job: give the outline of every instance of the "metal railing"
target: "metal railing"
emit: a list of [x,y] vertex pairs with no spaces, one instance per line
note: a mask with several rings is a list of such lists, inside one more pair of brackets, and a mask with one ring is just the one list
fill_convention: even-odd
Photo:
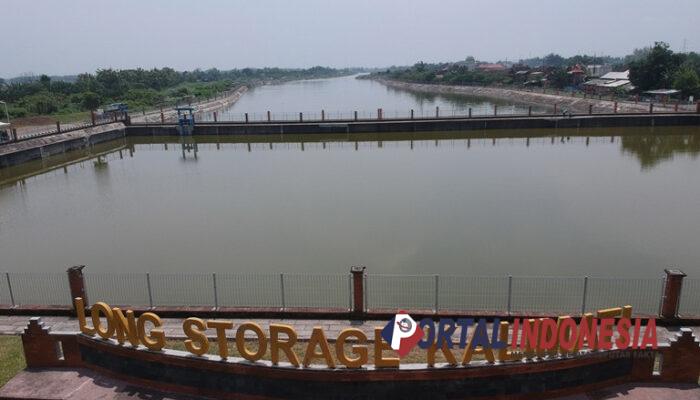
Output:
[[18,272],[14,273],[6,272],[2,277],[2,281],[5,281],[0,284],[0,303],[15,305],[32,304],[66,306],[72,304],[68,282],[65,273],[40,273]]
[[690,279],[686,278],[683,282],[681,293],[679,308],[679,315],[684,316],[700,316],[700,279]]
[[[364,278],[364,302],[366,310],[459,311],[481,313],[536,314],[567,314],[576,315],[614,306],[633,305],[635,314],[654,315],[659,314],[665,278],[536,277],[492,276],[407,275],[366,274]],[[106,301],[111,305],[153,307],[208,307],[215,308],[238,307],[270,308],[283,310],[293,308],[317,308],[347,310],[353,309],[353,276],[346,274],[256,273],[84,273],[89,301]],[[4,273],[0,282],[0,303],[13,305],[59,305],[66,306],[71,304],[69,285],[65,273]],[[700,315],[700,279],[686,279],[679,308],[682,315]]]

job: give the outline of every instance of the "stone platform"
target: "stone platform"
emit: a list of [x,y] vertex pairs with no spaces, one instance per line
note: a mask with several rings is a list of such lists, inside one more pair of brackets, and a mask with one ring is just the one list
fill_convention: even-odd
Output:
[[[143,388],[115,379],[105,377],[86,369],[44,369],[23,371],[0,389],[0,400],[30,399],[37,400],[120,400],[139,399],[162,400],[205,400],[205,397],[197,397],[177,395]],[[557,400],[600,400],[607,399],[642,400],[700,400],[700,385],[655,385],[640,383],[631,383],[575,396],[561,398]],[[440,399],[439,393],[435,393],[433,398]],[[310,398],[315,397],[310,393]]]

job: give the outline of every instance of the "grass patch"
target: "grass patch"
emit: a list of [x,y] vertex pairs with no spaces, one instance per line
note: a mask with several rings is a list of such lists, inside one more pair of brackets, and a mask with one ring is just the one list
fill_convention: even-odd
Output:
[[0,388],[19,372],[26,367],[23,351],[21,339],[19,336],[0,336]]

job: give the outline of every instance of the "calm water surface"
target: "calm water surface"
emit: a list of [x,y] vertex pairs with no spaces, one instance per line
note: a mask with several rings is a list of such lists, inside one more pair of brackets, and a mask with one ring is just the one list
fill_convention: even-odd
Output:
[[[467,114],[469,108],[473,109],[473,114],[493,114],[494,103],[498,105],[500,113],[526,113],[528,106],[506,101],[501,101],[477,97],[470,97],[454,95],[431,94],[395,89],[371,80],[358,79],[354,76],[338,78],[298,81],[277,85],[269,85],[252,88],[237,102],[228,109],[218,113],[221,120],[227,119],[242,120],[246,112],[252,120],[267,119],[267,111],[271,111],[271,117],[278,119],[297,119],[299,112],[303,112],[305,118],[320,118],[322,109],[326,114],[326,118],[351,118],[354,111],[358,111],[358,118],[377,117],[377,108],[383,108],[384,117],[407,116],[412,108],[416,116],[435,116],[436,106],[440,108],[440,115]],[[544,109],[533,106],[534,113]]]
[[[91,271],[156,272],[347,272],[351,265],[364,264],[374,273],[430,274],[521,275],[656,277],[668,266],[680,267],[693,277],[700,277],[700,130],[696,128],[658,129],[626,129],[565,131],[510,131],[390,135],[229,138],[199,137],[198,151],[183,154],[176,138],[136,138],[97,146],[89,152],[77,152],[0,171],[0,250],[2,271],[64,271],[67,266],[86,263]],[[291,102],[295,91],[313,100],[314,81],[256,89],[236,106],[249,110],[276,97],[285,110],[300,109]],[[384,105],[394,98],[397,108],[419,100],[409,93],[385,91]],[[341,98],[343,108],[357,102]],[[257,97],[266,92],[275,93],[263,101]],[[446,99],[434,98],[428,107]],[[339,85],[356,83],[346,78]]]

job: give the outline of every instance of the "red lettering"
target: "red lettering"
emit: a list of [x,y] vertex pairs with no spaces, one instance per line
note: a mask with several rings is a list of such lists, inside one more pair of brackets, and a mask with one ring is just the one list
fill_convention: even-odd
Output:
[[618,349],[627,349],[630,345],[630,335],[629,330],[631,326],[631,322],[629,318],[622,318],[618,321],[617,326],[618,338],[616,339],[615,344]]
[[578,348],[584,348],[584,339],[590,349],[596,349],[596,343],[597,321],[598,320],[593,318],[589,319],[582,318],[579,324]]
[[656,349],[658,344],[657,341],[657,335],[656,328],[655,319],[649,319],[646,326],[642,340],[641,347],[643,349],[648,348],[649,346],[653,349]]
[[604,350],[608,350],[612,349],[612,343],[611,338],[612,338],[614,322],[615,322],[613,318],[601,318],[598,340],[598,348]]
[[539,320],[530,319],[528,320],[524,320],[523,323],[521,343],[521,348],[526,349],[532,349],[536,348],[538,339],[538,334],[540,322]]
[[577,327],[575,321],[571,318],[567,318],[562,320],[559,330],[559,345],[562,350],[569,352],[573,350],[576,345],[577,339]]
[[557,324],[553,319],[549,318],[545,318],[541,320],[540,331],[540,339],[539,350],[552,350],[556,344],[558,339],[557,334]]

